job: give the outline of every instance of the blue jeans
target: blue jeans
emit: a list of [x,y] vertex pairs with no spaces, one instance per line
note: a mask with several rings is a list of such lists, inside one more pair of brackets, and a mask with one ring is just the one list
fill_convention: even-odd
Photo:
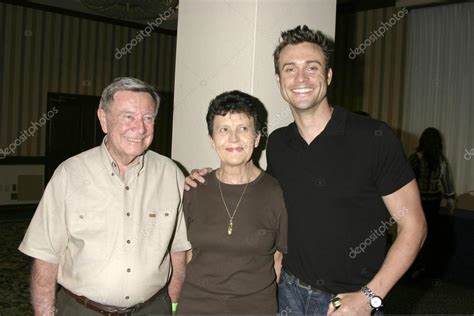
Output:
[[[279,306],[280,316],[295,315],[326,315],[329,307],[330,301],[336,295],[316,289],[308,285],[303,285],[297,277],[286,272],[282,268],[278,288]],[[372,311],[372,315],[377,316],[383,316],[384,314],[382,310]]]
[[294,315],[326,315],[330,301],[335,295],[330,293],[315,289],[307,285],[302,285],[298,278],[286,272],[282,269],[280,276],[278,291],[279,301],[279,310],[281,316]]

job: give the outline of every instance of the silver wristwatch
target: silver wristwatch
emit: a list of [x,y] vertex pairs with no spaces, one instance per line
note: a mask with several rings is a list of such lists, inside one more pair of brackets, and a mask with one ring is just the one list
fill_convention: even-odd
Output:
[[372,309],[377,310],[381,309],[383,307],[383,303],[381,297],[376,295],[371,289],[366,286],[363,286],[361,289],[363,293],[367,296],[369,304],[369,305]]

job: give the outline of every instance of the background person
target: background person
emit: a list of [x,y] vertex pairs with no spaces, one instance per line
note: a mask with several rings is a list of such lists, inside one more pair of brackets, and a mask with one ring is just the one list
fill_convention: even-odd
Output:
[[184,209],[189,239],[192,245],[189,262],[186,268],[186,276],[177,313],[184,314],[277,314],[276,281],[281,267],[281,252],[286,252],[287,217],[282,192],[276,180],[255,166],[252,160],[253,151],[259,144],[260,136],[257,125],[257,106],[263,106],[258,99],[239,91],[232,91],[218,95],[211,103],[206,117],[210,141],[220,160],[220,168],[206,175],[206,184],[190,192],[185,192]]
[[[171,314],[171,299],[176,302],[184,276],[185,253],[190,247],[187,237],[184,219],[181,210],[184,177],[172,160],[147,149],[153,140],[154,122],[158,110],[159,98],[155,90],[149,85],[135,78],[116,78],[103,92],[97,114],[106,137],[101,145],[68,159],[57,168],[46,189],[19,249],[24,253],[34,258],[31,286],[34,315],[53,315],[54,309],[61,315],[136,315],[156,313]],[[56,282],[62,286],[56,297]],[[172,278],[167,287],[171,272],[171,259],[173,264]]]
[[433,127],[429,127],[422,132],[416,152],[409,156],[409,162],[414,172],[420,191],[422,207],[426,218],[428,229],[428,233],[427,238],[414,266],[414,270],[411,276],[415,278],[426,272],[435,276],[439,276],[441,268],[439,262],[445,259],[439,258],[446,255],[445,247],[449,236],[444,236],[440,214],[440,206],[443,198],[447,199],[449,212],[453,212],[455,204],[455,192],[447,161],[443,153],[443,145],[441,133]]

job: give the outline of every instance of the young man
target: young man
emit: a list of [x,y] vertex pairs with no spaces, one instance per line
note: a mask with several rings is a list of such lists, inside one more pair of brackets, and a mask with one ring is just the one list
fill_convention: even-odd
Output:
[[[280,312],[285,311],[289,314],[369,315],[372,311],[381,309],[383,299],[412,263],[426,236],[426,225],[421,206],[417,185],[400,143],[387,124],[349,112],[340,106],[330,106],[327,97],[327,91],[332,79],[330,40],[321,33],[310,30],[307,26],[299,27],[283,32],[281,40],[274,53],[275,72],[282,97],[288,102],[295,121],[286,127],[275,130],[270,136],[267,145],[267,172],[277,178],[283,190],[288,213],[288,254],[284,255],[279,287],[279,300]],[[386,255],[384,233],[395,221],[398,225],[398,236]],[[198,172],[193,172],[192,178],[187,179],[188,184],[193,185],[193,179],[202,180]]]

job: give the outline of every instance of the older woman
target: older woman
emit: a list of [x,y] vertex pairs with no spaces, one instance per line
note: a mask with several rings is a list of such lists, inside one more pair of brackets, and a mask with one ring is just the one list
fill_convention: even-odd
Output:
[[186,276],[181,295],[178,310],[179,314],[227,314],[256,314],[277,313],[276,283],[281,265],[281,252],[286,252],[287,218],[282,192],[277,181],[254,165],[251,158],[254,148],[258,146],[260,135],[257,128],[257,107],[262,105],[258,99],[239,91],[232,91],[221,94],[211,101],[206,117],[211,145],[220,159],[220,168],[208,174],[204,185],[185,193],[183,206],[188,230],[188,237],[193,247],[189,254]]

